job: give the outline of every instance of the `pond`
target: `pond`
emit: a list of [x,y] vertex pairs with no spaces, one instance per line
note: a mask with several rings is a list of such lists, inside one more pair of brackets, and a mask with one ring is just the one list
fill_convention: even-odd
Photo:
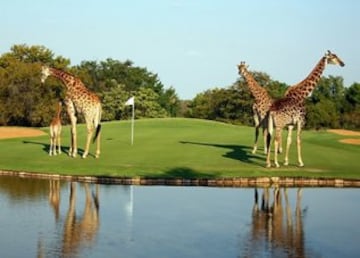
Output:
[[0,176],[0,226],[0,257],[343,257],[357,257],[360,252],[360,228],[359,224],[360,204],[360,190],[355,188],[235,188],[113,185],[100,185],[63,181]]

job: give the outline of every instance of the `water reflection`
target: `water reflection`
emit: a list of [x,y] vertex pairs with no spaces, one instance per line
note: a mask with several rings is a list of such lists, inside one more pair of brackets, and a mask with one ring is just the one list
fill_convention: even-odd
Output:
[[243,257],[256,257],[260,255],[270,255],[273,257],[281,257],[284,253],[289,257],[306,257],[305,252],[305,247],[303,223],[303,214],[307,211],[301,207],[302,190],[300,187],[296,193],[296,207],[293,213],[289,199],[287,188],[280,189],[278,186],[272,189],[268,187],[264,187],[261,192],[261,201],[259,204],[259,190],[255,187],[254,194],[254,205],[252,209],[252,221],[250,229],[250,236]]
[[77,254],[79,250],[83,245],[87,245],[91,246],[98,231],[99,225],[99,198],[98,185],[96,185],[96,190],[95,194],[90,194],[89,186],[86,182],[84,185],[86,199],[85,202],[85,206],[82,213],[78,218],[76,215],[76,183],[72,182],[70,185],[70,189],[69,208],[65,219],[63,235],[63,240],[62,255],[66,257],[70,257],[75,254]]
[[58,222],[60,213],[60,180],[49,180],[49,203],[52,208],[54,212],[55,217],[55,221]]
[[[69,182],[69,199],[67,212],[64,221],[60,227],[62,227],[62,233],[58,238],[61,243],[56,243],[57,249],[45,247],[42,239],[39,239],[38,244],[38,252],[37,257],[48,257],[56,255],[62,257],[74,257],[78,256],[84,246],[85,247],[89,248],[95,243],[95,239],[100,225],[99,214],[99,185],[95,185],[95,190],[90,192],[90,187],[88,183],[82,184],[85,196],[85,203],[83,209],[77,209],[76,203],[77,193],[77,182]],[[61,222],[59,221],[60,213],[60,197],[61,195],[60,180],[49,180],[49,203],[54,213],[55,221],[58,226]],[[52,250],[57,252],[55,253],[50,253],[46,254],[44,250]],[[75,211],[82,210],[79,214]]]
[[302,189],[273,187],[255,188],[168,187],[160,186],[132,186],[100,185],[52,180],[40,180],[0,176],[0,257],[168,257],[353,257],[360,252],[360,248],[357,242],[360,237],[360,228],[355,226],[358,220],[360,191],[355,189],[313,188]]

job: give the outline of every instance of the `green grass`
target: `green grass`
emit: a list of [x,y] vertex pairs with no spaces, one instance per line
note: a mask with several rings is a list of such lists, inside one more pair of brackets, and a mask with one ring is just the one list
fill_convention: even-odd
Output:
[[[49,140],[47,135],[37,137],[0,140],[0,169],[5,170],[51,173],[66,175],[112,176],[134,177],[193,178],[247,177],[266,176],[321,177],[351,178],[360,179],[360,146],[339,143],[338,140],[345,137],[326,132],[304,131],[302,137],[304,168],[297,167],[295,138],[291,150],[289,167],[265,169],[265,156],[262,152],[262,143],[256,155],[251,154],[254,132],[253,127],[238,126],[203,120],[175,118],[177,119],[152,119],[136,120],[135,125],[135,132],[134,145],[130,145],[130,121],[126,121],[103,123],[102,132],[102,145],[100,158],[96,159],[91,155],[86,159],[82,159],[80,155],[76,158],[71,158],[65,153],[53,157],[48,156]],[[70,126],[64,126],[62,141],[63,149],[67,151],[70,140]],[[85,139],[85,125],[78,125],[78,146],[83,149]],[[91,144],[90,154],[94,153],[95,145]],[[283,162],[283,154],[279,155],[279,161]],[[43,128],[47,133],[49,128]]]

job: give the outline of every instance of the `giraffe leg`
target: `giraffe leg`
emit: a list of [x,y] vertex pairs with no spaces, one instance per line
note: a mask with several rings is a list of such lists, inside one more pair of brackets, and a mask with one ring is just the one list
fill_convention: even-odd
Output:
[[279,165],[278,161],[278,154],[279,144],[281,136],[281,132],[282,132],[280,128],[276,128],[274,143],[274,161],[275,165],[277,168],[281,166]]
[[60,122],[58,130],[58,151],[60,155],[61,153],[61,133],[62,127],[61,126],[61,122]]
[[271,133],[268,133],[267,140],[267,154],[266,163],[266,167],[269,168],[271,167],[271,160],[270,162],[271,156],[271,135],[272,137]]
[[53,138],[54,137],[50,136],[50,143],[49,152],[49,156],[52,156],[53,152]]
[[257,150],[257,144],[259,132],[259,127],[256,126],[255,129],[255,140],[252,152],[252,154],[255,154]]
[[255,154],[257,150],[257,145],[259,133],[259,127],[260,125],[259,120],[259,116],[258,118],[257,114],[254,115],[255,127],[255,140],[252,152],[252,154]]
[[66,98],[64,101],[65,104],[67,108],[67,112],[71,122],[71,142],[69,151],[68,155],[75,158],[77,155],[77,134],[76,127],[77,119],[75,115],[75,108],[71,100]]
[[279,144],[278,153],[281,154],[283,150],[282,147],[282,135],[280,135]]
[[60,155],[61,153],[61,138],[59,133],[57,137],[58,152]]
[[76,118],[75,116],[72,120],[71,118],[71,145],[69,153],[69,157],[70,156],[75,158],[77,155],[77,137],[76,122]]
[[96,150],[95,157],[98,158],[99,158],[100,154],[100,147],[101,129],[101,105],[99,102],[97,109],[97,111],[95,115],[94,122],[95,135],[94,136],[96,139]]
[[52,151],[53,155],[57,155],[56,149],[57,139],[55,134],[53,137]]
[[264,148],[264,154],[268,154],[266,153],[268,152],[267,145],[268,129],[265,127],[263,127],[263,132]]
[[87,137],[86,141],[85,150],[82,156],[82,158],[86,158],[89,152],[89,149],[92,136],[94,130],[92,124],[90,122],[86,121],[87,127]]
[[99,132],[99,133],[96,140],[96,152],[95,157],[98,158],[99,158],[100,154],[100,142],[101,132]]
[[270,168],[271,166],[271,160],[270,162],[271,154],[271,144],[274,127],[274,123],[272,113],[271,115],[271,111],[268,115],[267,113],[267,118],[266,125],[268,130],[267,139],[267,154],[266,163],[266,167]]
[[293,126],[289,126],[288,128],[288,132],[286,148],[284,164],[286,167],[289,163],[289,159],[288,157],[289,155],[289,151],[292,141],[292,134]]
[[299,167],[303,167],[304,165],[303,161],[302,161],[301,144],[301,125],[302,124],[298,123],[297,130],[297,147],[298,161]]

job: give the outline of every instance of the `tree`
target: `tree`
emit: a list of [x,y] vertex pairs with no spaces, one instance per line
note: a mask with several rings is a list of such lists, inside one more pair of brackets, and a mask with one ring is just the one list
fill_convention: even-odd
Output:
[[[102,120],[107,121],[115,120],[119,120],[123,118],[124,104],[126,101],[127,92],[125,91],[125,87],[123,84],[119,84],[114,80],[115,85],[108,90],[101,93],[100,95],[102,99],[102,105],[103,111],[102,116]],[[125,119],[126,117],[126,112],[125,114]]]
[[45,62],[65,67],[70,62],[61,56],[55,57],[51,51],[42,46],[35,46],[29,47],[26,45],[16,45],[11,48],[11,52],[3,54],[0,58],[0,112],[1,110],[0,121],[0,125],[14,125],[37,126],[43,126],[48,125],[55,111],[55,104],[60,96],[61,91],[56,87],[46,87],[40,83],[40,64]]
[[321,78],[317,86],[312,93],[309,99],[306,103],[306,109],[307,113],[306,118],[306,128],[336,128],[343,127],[340,118],[344,113],[344,97],[345,89],[343,85],[343,77],[335,77],[330,75],[330,76]]
[[196,96],[189,106],[189,110],[188,115],[190,117],[214,120],[223,121],[233,123],[250,124],[252,120],[252,116],[251,112],[252,108],[252,104],[249,92],[242,87],[238,87],[236,82],[234,85],[228,88],[217,88],[210,90],[204,92],[197,95]]
[[[103,97],[107,98],[102,100],[105,102],[105,119],[120,119],[122,111],[118,108],[116,112],[114,107],[112,107],[115,104],[109,104],[112,99],[122,100],[129,95],[137,94],[145,88],[150,90],[155,93],[157,97],[152,100],[160,105],[162,109],[167,110],[167,116],[176,116],[180,107],[179,99],[174,88],[164,89],[164,87],[157,75],[150,72],[145,68],[138,67],[134,67],[132,61],[128,60],[123,62],[109,58],[104,61],[99,62],[93,61],[83,61],[80,66],[76,67],[76,72],[84,81],[89,87],[95,91],[100,92]],[[113,89],[113,87],[119,87],[116,85],[122,85],[121,89]],[[115,94],[122,94],[122,97],[113,95]],[[110,114],[113,110],[116,114]]]
[[358,83],[354,83],[346,90],[345,95],[345,104],[344,102],[345,108],[344,106],[345,111],[344,115],[342,117],[342,122],[344,127],[350,129],[355,129],[359,130],[360,128],[360,84]]
[[153,89],[147,88],[140,88],[135,94],[135,117],[138,118],[153,118],[166,117],[167,113],[165,109],[163,109],[157,101],[158,97],[158,95]]
[[327,98],[322,96],[319,101],[315,103],[311,103],[311,100],[306,102],[309,103],[306,107],[306,125],[305,123],[306,128],[313,128],[317,129],[326,128],[340,128],[339,118],[339,114],[336,108],[336,104]]

